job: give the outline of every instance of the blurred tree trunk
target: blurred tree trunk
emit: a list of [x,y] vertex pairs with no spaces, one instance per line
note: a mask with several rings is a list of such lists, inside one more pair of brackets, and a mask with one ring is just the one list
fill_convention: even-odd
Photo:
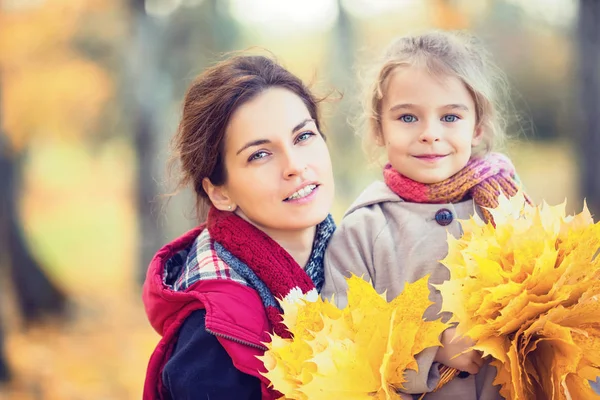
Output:
[[581,192],[587,200],[588,207],[597,220],[600,215],[600,158],[597,153],[600,148],[600,115],[598,111],[600,104],[600,0],[580,0],[579,7],[578,41],[579,45],[580,90],[581,118],[582,116],[581,131],[579,137],[579,146],[581,178]]
[[[6,190],[9,182],[8,173],[11,169],[10,166],[9,155],[3,143],[7,140],[2,134],[0,129],[0,183],[4,189],[0,193],[0,280],[8,277],[6,266],[10,262],[6,254],[8,249],[6,249],[8,241],[8,224],[7,222],[8,218],[7,195],[10,190]],[[0,314],[0,382],[8,381],[10,377],[9,371],[4,352],[4,339],[2,317]],[[0,294],[0,304],[4,300]],[[4,283],[4,287],[8,284]]]
[[0,325],[0,382],[6,382],[10,380],[10,374],[6,359],[4,352],[4,336],[1,324]]
[[[17,298],[17,306],[25,324],[28,325],[50,315],[63,315],[65,311],[67,300],[65,295],[61,289],[53,283],[43,271],[41,266],[32,254],[21,230],[17,205],[20,159],[10,145],[8,137],[2,132],[1,103],[0,106],[0,182],[2,186],[0,193],[0,258],[1,278],[8,278],[10,282],[4,282],[5,288],[10,287],[11,291]],[[0,380],[8,380],[9,374],[3,351],[3,342],[4,338],[0,323]]]
[[[354,64],[354,49],[355,47],[352,23],[348,14],[343,6],[342,0],[337,0],[338,12],[338,17],[334,31],[334,38],[331,49],[329,62],[332,64],[330,79],[335,88],[352,88],[355,80],[352,68]],[[335,113],[335,115],[341,115],[345,119],[344,113]]]
[[[600,148],[600,114],[598,110],[600,103],[600,0],[580,0],[579,7],[578,39],[579,49],[580,87],[581,131],[579,135],[580,171],[581,194],[586,198],[588,206],[596,221],[600,215],[600,158],[597,153]],[[591,384],[596,393],[600,394],[600,378]]]
[[[179,100],[187,89],[190,79],[210,61],[214,63],[221,52],[234,49],[238,31],[235,23],[226,13],[228,0],[208,0],[197,6],[188,8],[182,7],[168,17],[158,19],[145,13],[144,0],[129,0],[132,40],[126,49],[127,69],[124,85],[128,88],[128,110],[133,122],[137,161],[137,188],[136,203],[138,215],[139,261],[136,274],[139,282],[143,282],[153,254],[173,235],[178,235],[190,228],[190,222],[177,217],[186,211],[181,209],[174,210],[174,215],[168,215],[166,206],[160,200],[160,193],[156,178],[164,176],[166,156],[169,140],[172,136],[178,122],[171,119],[175,94]],[[170,206],[186,208],[188,204],[175,200]],[[199,209],[198,220],[205,220],[207,209]],[[197,225],[197,221],[192,221],[191,226]]]
[[140,283],[144,281],[148,265],[154,254],[161,247],[163,238],[162,228],[159,222],[160,206],[158,199],[159,191],[154,174],[159,151],[156,138],[161,132],[161,116],[167,112],[160,100],[164,73],[159,69],[162,43],[161,28],[155,19],[146,15],[144,4],[144,0],[130,0],[130,13],[132,25],[132,42],[128,52],[126,81],[131,91],[128,96],[134,132],[134,143],[137,156],[136,177],[137,175],[136,207],[138,215],[138,247],[139,262],[137,278]]
[[229,6],[229,0],[211,0],[207,2],[209,19],[210,25],[204,28],[210,33],[202,36],[207,36],[208,41],[207,45],[215,55],[224,52],[234,50],[238,35],[238,27],[236,22],[225,12]]
[[61,315],[65,311],[66,303],[66,297],[63,291],[51,281],[31,252],[22,233],[20,224],[18,220],[17,197],[18,190],[16,186],[19,181],[17,172],[19,165],[17,156],[9,150],[7,137],[0,134],[0,161],[0,174],[3,185],[7,190],[2,190],[2,216],[0,216],[0,222],[2,233],[3,253],[8,256],[2,261],[8,263],[12,289],[16,296],[20,314],[23,318],[25,323],[29,324],[40,320],[47,315]]
[[19,220],[19,215],[17,206],[20,159],[10,147],[9,140],[0,129],[0,179],[4,190],[0,190],[0,233],[2,240],[0,240],[0,254],[5,255],[1,265],[9,265],[11,285],[16,296],[19,310],[26,324],[38,321],[46,315],[60,315],[65,311],[66,303],[66,297],[63,291],[51,281],[43,271],[42,267],[32,254],[24,237]]
[[[359,112],[356,101],[359,97],[356,82],[356,78],[353,72],[355,41],[352,23],[349,15],[344,8],[342,0],[337,0],[338,16],[335,26],[333,30],[328,62],[329,67],[329,80],[335,90],[339,90],[342,97],[340,101],[334,104],[335,110],[332,114],[330,125],[327,130],[331,132],[331,138],[337,154],[342,154],[349,159],[355,158],[359,159],[363,157],[361,146],[356,144],[361,140],[354,133],[354,128],[349,124],[348,117]],[[348,198],[354,195],[350,191],[356,178],[356,167],[353,163],[341,162],[337,165],[336,192],[342,198]],[[323,132],[326,136],[328,132]]]

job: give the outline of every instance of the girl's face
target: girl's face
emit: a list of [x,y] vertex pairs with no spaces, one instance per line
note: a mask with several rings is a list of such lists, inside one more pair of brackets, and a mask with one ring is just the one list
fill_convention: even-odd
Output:
[[381,131],[378,137],[378,144],[386,147],[389,163],[401,174],[415,181],[427,184],[438,183],[454,175],[467,165],[472,153],[472,148],[481,141],[481,132],[476,127],[476,114],[474,100],[467,88],[459,78],[451,76],[433,76],[423,69],[414,67],[399,67],[391,75],[385,88],[385,94],[381,104]]
[[272,237],[287,231],[297,231],[312,228],[326,218],[332,205],[334,192],[333,172],[328,148],[301,98],[289,90],[275,87],[268,89],[238,108],[232,116],[226,129],[224,145],[224,161],[227,177],[225,185],[214,187],[206,178],[204,183],[213,204],[221,210],[235,209],[238,214]]

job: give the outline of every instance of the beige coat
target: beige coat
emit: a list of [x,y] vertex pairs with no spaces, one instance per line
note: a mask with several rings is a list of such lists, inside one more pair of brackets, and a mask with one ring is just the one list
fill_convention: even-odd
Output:
[[[345,277],[352,273],[372,282],[378,293],[386,291],[389,302],[402,292],[405,282],[413,282],[430,273],[430,283],[438,284],[449,278],[449,271],[438,262],[447,255],[447,231],[458,238],[462,233],[456,218],[466,219],[473,214],[475,207],[471,200],[455,204],[425,204],[405,202],[382,182],[375,182],[364,191],[345,214],[344,218],[331,239],[325,255],[325,283],[321,294],[329,299],[333,294],[337,307],[345,307],[347,302]],[[437,392],[426,395],[424,399],[496,400],[501,398],[497,387],[491,386],[496,373],[495,368],[486,363],[477,375],[454,379]],[[412,371],[407,372],[406,393],[418,394],[431,391],[439,381],[438,364],[433,362],[438,347],[427,349],[418,355],[419,373]],[[440,312],[441,295],[431,287],[432,294],[430,298],[436,303],[425,312],[425,318],[431,320]],[[435,219],[436,212],[443,208],[450,210],[455,219],[447,226],[440,226]]]

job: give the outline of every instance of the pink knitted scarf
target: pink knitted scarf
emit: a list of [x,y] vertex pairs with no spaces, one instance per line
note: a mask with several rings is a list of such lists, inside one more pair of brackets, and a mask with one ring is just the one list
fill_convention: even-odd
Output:
[[390,164],[386,165],[383,172],[385,182],[392,191],[406,201],[418,203],[455,203],[470,197],[478,206],[482,207],[482,211],[487,221],[492,221],[491,214],[484,208],[495,208],[498,204],[498,197],[502,191],[506,196],[511,197],[515,195],[519,189],[520,183],[516,175],[514,167],[507,157],[499,153],[491,153],[483,158],[472,158],[465,167],[453,176],[441,182],[430,184],[424,184],[410,179],[396,171]]

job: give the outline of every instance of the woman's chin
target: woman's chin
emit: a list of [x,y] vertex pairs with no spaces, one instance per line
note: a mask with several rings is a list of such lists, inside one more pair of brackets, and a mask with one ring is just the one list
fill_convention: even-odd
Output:
[[281,230],[286,230],[295,231],[313,228],[325,220],[328,214],[329,213],[315,213],[308,216],[304,216],[300,218],[289,219],[279,226]]

